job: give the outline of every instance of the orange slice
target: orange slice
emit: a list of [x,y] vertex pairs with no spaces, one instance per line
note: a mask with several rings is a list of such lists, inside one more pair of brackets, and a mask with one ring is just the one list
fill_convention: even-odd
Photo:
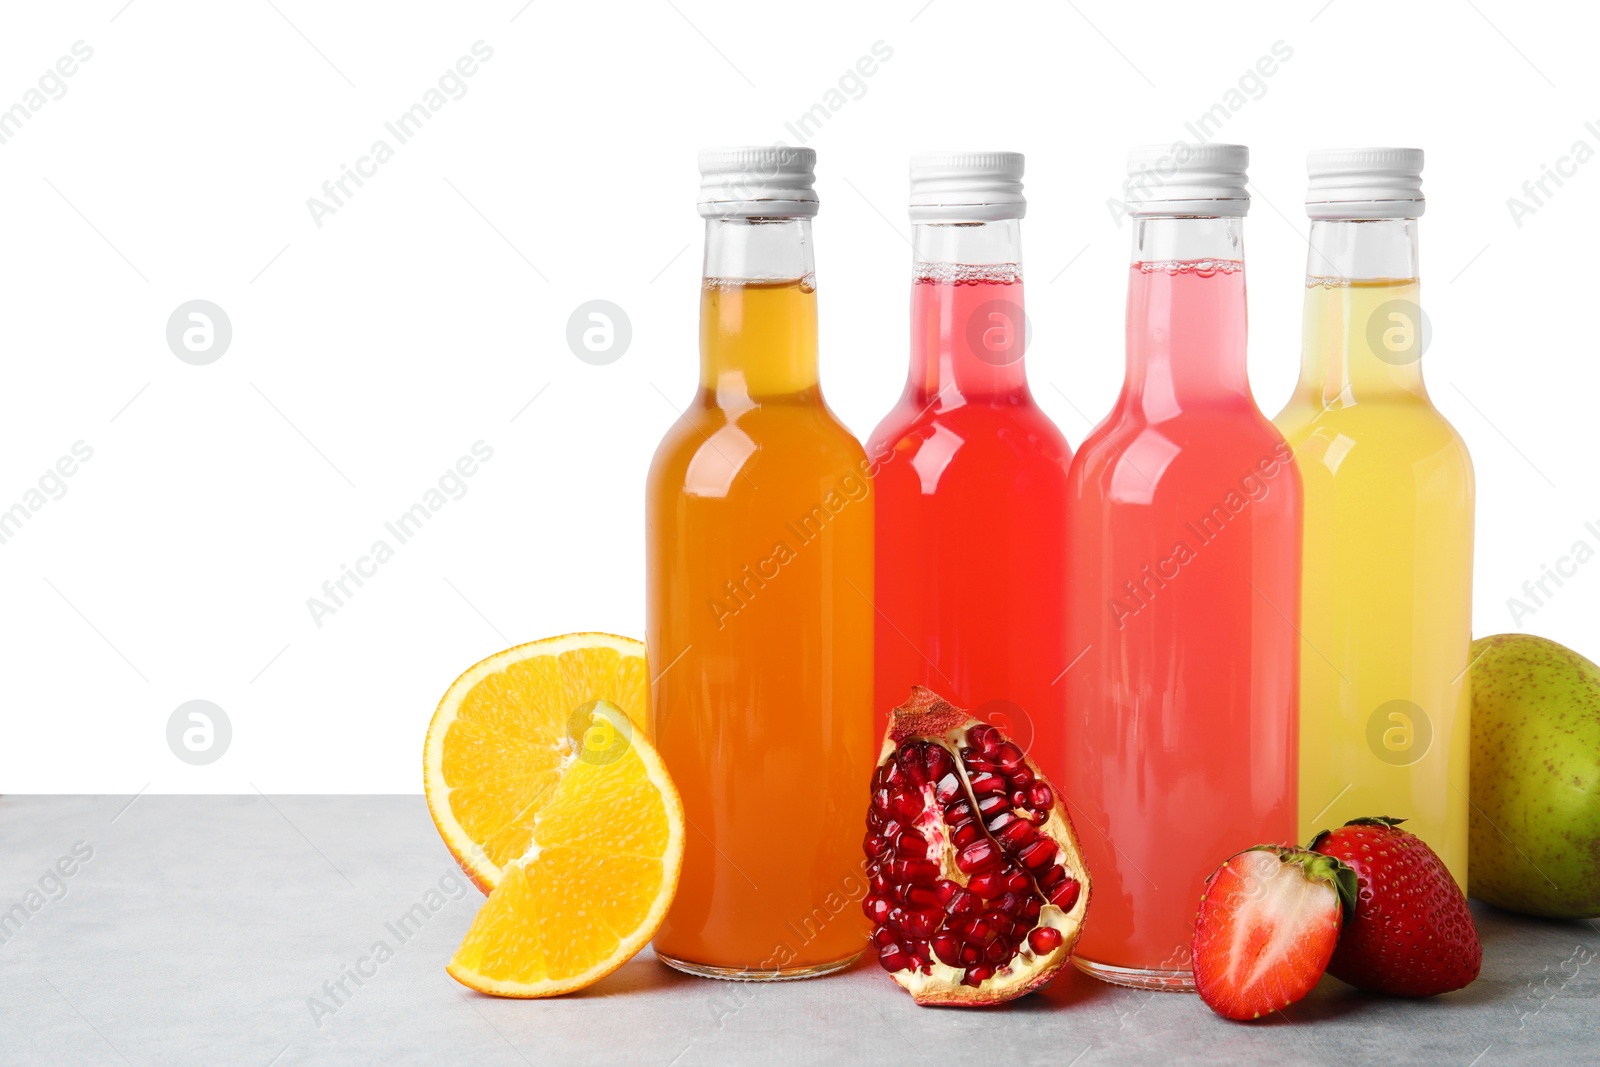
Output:
[[523,856],[504,866],[500,882],[483,905],[447,970],[459,982],[480,992],[511,997],[545,997],[580,989],[613,972],[648,942],[660,925],[677,886],[684,848],[684,815],[679,797],[658,755],[621,709],[605,701],[592,701],[578,716],[578,738],[531,827],[531,841]]
[[459,676],[440,702],[428,729],[424,751],[424,788],[430,812],[445,843],[470,878],[487,894],[498,884],[506,867],[529,851],[535,819],[554,794],[574,756],[575,746],[589,725],[583,709],[593,700],[603,700],[622,710],[636,735],[646,733],[646,692],[649,679],[642,642],[601,633],[575,633],[517,646],[485,659]]

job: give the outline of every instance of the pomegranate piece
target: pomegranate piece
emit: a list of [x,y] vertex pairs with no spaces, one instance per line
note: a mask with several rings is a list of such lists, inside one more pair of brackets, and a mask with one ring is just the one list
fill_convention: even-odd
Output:
[[994,725],[974,719],[927,689],[916,686],[907,702],[894,711],[871,787],[871,804],[863,846],[871,888],[861,907],[874,924],[872,941],[882,967],[921,1004],[982,1006],[1005,1002],[1042,987],[1062,969],[1078,939],[1089,900],[1090,879],[1067,812],[1056,791],[1022,749]]

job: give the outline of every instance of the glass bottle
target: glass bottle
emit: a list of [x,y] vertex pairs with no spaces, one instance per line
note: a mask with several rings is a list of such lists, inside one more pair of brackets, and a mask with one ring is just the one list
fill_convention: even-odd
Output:
[[1297,687],[1301,497],[1290,449],[1253,401],[1246,375],[1246,299],[1242,236],[1248,151],[1240,145],[1134,149],[1128,189],[1134,240],[1127,309],[1127,375],[1115,409],[1082,445],[1071,467],[1068,546],[1073,581],[1067,653],[1081,659],[1069,672],[1069,770],[1062,785],[1096,883],[1090,914],[1075,960],[1083,970],[1103,980],[1146,988],[1192,989],[1189,947],[1204,881],[1228,856],[1258,843],[1292,843],[1296,837]]
[[1305,513],[1300,788],[1301,838],[1367,814],[1400,817],[1440,855],[1464,890],[1467,877],[1471,606],[1474,487],[1471,461],[1461,438],[1432,404],[1419,365],[1428,334],[1420,304],[1417,221],[1422,212],[1422,150],[1376,148],[1312,152],[1307,210],[1312,220],[1305,298],[1302,372],[1294,394],[1275,421],[1293,448],[1304,485]]
[[1065,629],[1067,588],[1066,491],[1071,446],[1034,401],[1023,369],[1026,338],[1020,244],[1023,156],[1009,151],[919,154],[911,163],[914,246],[910,370],[904,393],[871,437],[877,526],[876,730],[881,737],[890,710],[905,700],[913,684],[925,686],[1000,727],[1057,780],[1065,762]]
[[873,508],[862,447],[828,409],[818,385],[816,288],[810,220],[818,208],[812,185],[815,153],[810,149],[754,148],[703,152],[700,212],[707,220],[701,307],[699,394],[657,447],[647,490],[647,629],[653,736],[683,799],[689,827],[681,883],[654,945],[660,958],[683,971],[713,977],[778,980],[822,974],[848,966],[865,947],[866,922],[858,903],[866,892],[860,846],[874,756],[871,723]]

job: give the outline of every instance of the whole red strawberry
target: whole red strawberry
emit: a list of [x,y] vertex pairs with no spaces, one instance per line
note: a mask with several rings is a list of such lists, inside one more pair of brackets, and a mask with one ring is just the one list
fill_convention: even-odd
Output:
[[1354,901],[1355,874],[1341,862],[1312,852],[1263,844],[1231,857],[1209,877],[1201,900],[1192,945],[1192,967],[1197,992],[1208,1006],[1228,1019],[1249,1020],[1269,1015],[1303,998],[1321,979],[1340,934],[1343,917]]
[[1362,818],[1318,835],[1310,845],[1314,851],[1343,861],[1356,871],[1359,889],[1356,905],[1327,969],[1336,977],[1363,990],[1401,996],[1428,996],[1459,989],[1472,982],[1479,974],[1483,950],[1465,897],[1438,855],[1420,838],[1399,828],[1402,819]]

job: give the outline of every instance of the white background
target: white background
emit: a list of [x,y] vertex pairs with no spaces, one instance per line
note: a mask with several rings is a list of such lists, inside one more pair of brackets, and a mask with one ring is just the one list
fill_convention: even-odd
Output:
[[[907,355],[907,154],[931,147],[1011,148],[1026,152],[1033,390],[1075,445],[1108,410],[1120,385],[1127,231],[1110,213],[1130,144],[1175,141],[1282,40],[1293,56],[1246,91],[1215,139],[1250,144],[1256,198],[1247,227],[1253,387],[1269,415],[1282,406],[1296,374],[1304,258],[1304,155],[1313,147],[1400,143],[1427,149],[1422,269],[1435,338],[1424,364],[1433,397],[1468,440],[1479,476],[1475,634],[1527,629],[1600,654],[1600,561],[1586,563],[1546,605],[1514,624],[1506,601],[1581,538],[1600,548],[1595,466],[1594,216],[1600,161],[1586,163],[1518,226],[1506,201],[1581,141],[1600,149],[1595,13],[1492,0],[1418,5],[1345,0],[1227,5],[1080,2],[985,6],[947,0],[762,6],[734,0],[642,0],[634,4],[317,5],[301,0],[103,0],[73,5],[7,5],[0,34],[0,110],[18,102],[80,40],[94,55],[1,146],[0,511],[18,501],[80,439],[94,454],[0,549],[0,791],[418,791],[422,733],[437,699],[459,671],[505,645],[580,628],[642,633],[642,482],[656,442],[695,389],[698,256],[695,151],[705,144],[803,142],[788,129],[880,40],[893,52],[804,142],[817,149],[823,384],[837,412],[863,438],[899,395]],[[494,459],[320,629],[305,602],[359,557],[479,439]],[[568,315],[591,298],[614,300],[632,318],[632,347],[611,366],[581,363],[564,341]],[[199,697],[226,709],[234,739],[220,761],[194,768],[168,751],[165,725],[175,706]],[[165,344],[168,315],[196,297],[217,302],[232,320],[232,346],[209,366],[181,363]],[[494,53],[408,144],[384,131],[481,39]],[[384,137],[395,156],[318,228],[306,202]]]

